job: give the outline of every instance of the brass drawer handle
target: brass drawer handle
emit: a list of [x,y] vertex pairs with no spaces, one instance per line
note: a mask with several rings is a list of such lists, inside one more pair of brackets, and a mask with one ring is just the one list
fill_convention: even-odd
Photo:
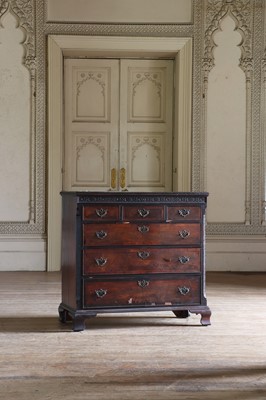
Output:
[[190,210],[188,209],[181,209],[179,210],[178,211],[179,215],[183,217],[183,218],[187,217],[190,213]]
[[138,281],[138,285],[142,288],[144,288],[148,286],[149,285],[149,281],[142,279],[144,280]]
[[108,211],[108,210],[101,208],[102,209],[98,209],[95,211],[98,217],[102,218],[107,215]]
[[97,296],[97,297],[102,298],[107,294],[107,290],[103,289],[97,289],[99,290],[95,290],[95,292]]
[[140,216],[144,218],[148,216],[150,214],[150,210],[143,209],[139,209],[138,212]]
[[180,256],[178,259],[178,260],[181,264],[185,264],[190,261],[190,258],[186,256]]
[[149,227],[144,225],[142,226],[138,226],[138,231],[142,233],[143,233],[149,232]]
[[182,287],[178,287],[178,289],[180,293],[180,294],[185,295],[186,295],[190,292],[190,288],[184,286]]
[[125,189],[126,185],[126,172],[125,168],[121,168],[120,171],[120,187],[123,189]]
[[95,233],[97,234],[96,235],[98,239],[105,239],[103,238],[107,237],[107,233],[104,231],[99,231]]
[[150,253],[146,251],[142,251],[137,253],[139,258],[143,259],[143,260],[147,259],[150,255]]
[[183,231],[179,231],[179,236],[183,239],[185,239],[189,237],[190,236],[190,232],[185,230],[181,230]]
[[116,182],[116,178],[117,172],[115,168],[112,168],[111,171],[111,189],[109,190],[116,189],[117,184]]
[[164,261],[169,262],[174,262],[178,261],[182,264],[184,264],[190,261],[190,258],[185,256],[181,256],[177,259],[165,258],[163,258]]
[[107,259],[102,257],[100,258],[95,258],[96,264],[99,266],[103,266],[107,263]]

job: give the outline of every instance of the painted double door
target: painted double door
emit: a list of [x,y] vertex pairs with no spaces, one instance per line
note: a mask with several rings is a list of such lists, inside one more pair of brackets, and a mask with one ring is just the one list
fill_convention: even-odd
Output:
[[65,117],[63,175],[63,190],[74,191],[84,190],[95,191],[121,190],[136,191],[172,191],[172,173],[173,65],[173,60],[105,59],[65,59],[64,74],[65,101],[64,105]]

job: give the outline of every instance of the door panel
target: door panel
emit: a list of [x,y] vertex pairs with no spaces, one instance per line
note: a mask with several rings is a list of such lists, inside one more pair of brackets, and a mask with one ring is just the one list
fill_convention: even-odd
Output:
[[173,90],[173,62],[169,60],[121,60],[121,73],[120,96],[121,101],[120,110],[120,167],[126,171],[126,188],[131,191],[172,191],[172,108],[173,100],[172,96]]
[[117,92],[119,73],[119,60],[79,60],[65,59],[65,142],[64,177],[63,182],[64,190],[107,190],[111,188],[117,189],[116,184],[112,171],[117,170],[118,158],[118,104],[119,96]]
[[92,184],[99,185],[109,186],[110,162],[109,158],[110,138],[110,132],[106,132],[102,133],[98,132],[73,132],[72,141],[72,160],[76,159],[76,163],[72,165],[72,180],[71,185],[76,188],[81,186],[85,187]]
[[172,121],[173,61],[167,60],[119,60],[65,59],[65,128],[64,177],[63,182],[64,190],[103,190],[158,191],[172,191]]

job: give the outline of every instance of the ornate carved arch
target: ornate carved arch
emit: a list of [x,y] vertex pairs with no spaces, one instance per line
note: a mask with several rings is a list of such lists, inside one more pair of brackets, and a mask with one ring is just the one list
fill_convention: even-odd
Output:
[[31,98],[31,110],[30,117],[31,121],[30,132],[30,188],[29,211],[29,219],[27,222],[15,221],[11,223],[7,222],[0,222],[0,233],[7,234],[28,234],[43,233],[44,229],[44,217],[43,190],[43,168],[42,157],[43,149],[40,148],[41,144],[36,138],[41,136],[42,132],[38,132],[36,124],[36,112],[37,108],[36,91],[37,80],[36,76],[37,72],[36,43],[36,0],[2,0],[0,7],[0,21],[8,11],[13,14],[17,20],[17,27],[21,29],[25,32],[25,40],[21,43],[24,48],[24,55],[21,63],[29,70]]
[[4,0],[0,7],[0,18],[9,10],[15,15],[17,16],[19,23],[19,27],[23,29],[26,33],[26,37],[23,45],[25,49],[25,56],[23,62],[25,66],[29,69],[31,73],[34,72],[36,62],[35,55],[35,32],[34,9],[32,0]]
[[242,40],[239,46],[241,50],[240,66],[246,74],[248,80],[253,66],[252,51],[252,6],[250,0],[207,0],[206,11],[206,19],[205,42],[203,63],[203,67],[205,74],[205,81],[208,77],[208,74],[214,65],[214,61],[213,50],[216,45],[214,41],[214,35],[216,31],[220,29],[221,22],[226,16],[230,16],[235,22],[237,31],[241,34]]
[[[254,214],[254,210],[252,210],[252,184],[251,180],[252,174],[252,166],[251,162],[252,144],[251,140],[252,132],[252,77],[254,72],[253,49],[252,43],[254,2],[251,0],[205,0],[205,30],[204,53],[202,62],[202,66],[204,98],[204,131],[206,136],[207,129],[206,122],[209,73],[215,65],[213,51],[216,46],[214,39],[215,33],[221,29],[221,21],[229,15],[234,21],[236,26],[235,29],[241,35],[242,39],[239,45],[241,52],[241,56],[239,62],[239,66],[245,74],[246,78],[246,175],[245,214],[245,222],[243,226],[230,226],[234,233],[245,232],[245,228],[252,225],[252,214]],[[209,232],[225,231],[229,231],[228,226],[220,224],[209,224]],[[206,187],[206,137],[204,140],[205,145],[203,158],[204,160],[203,177]]]

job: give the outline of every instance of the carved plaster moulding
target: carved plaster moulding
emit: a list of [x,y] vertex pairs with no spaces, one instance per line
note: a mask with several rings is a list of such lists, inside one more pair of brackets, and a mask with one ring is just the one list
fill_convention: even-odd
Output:
[[120,36],[118,35],[127,36],[156,36],[169,37],[173,36],[184,37],[191,37],[193,34],[193,25],[148,25],[140,24],[136,25],[130,24],[131,25],[120,24],[111,25],[105,24],[75,24],[71,23],[69,24],[61,23],[63,24],[55,23],[45,23],[45,30],[47,34],[74,35],[72,34],[85,35],[89,35]]
[[261,80],[262,84],[261,103],[261,113],[262,117],[261,124],[261,130],[262,146],[261,146],[263,165],[263,169],[264,173],[261,174],[261,181],[262,193],[261,216],[261,224],[266,227],[266,178],[265,174],[266,174],[265,170],[266,164],[266,142],[265,138],[266,136],[266,122],[265,118],[266,96],[266,49],[265,47],[263,57],[261,61]]
[[3,0],[0,5],[0,18],[9,11],[15,15],[18,21],[18,26],[24,30],[25,34],[25,39],[22,44],[24,48],[24,57],[22,61],[23,65],[29,70],[30,76],[31,100],[31,130],[30,135],[31,139],[30,146],[30,169],[31,175],[30,190],[29,213],[29,220],[25,222],[18,221],[6,222],[0,222],[0,234],[12,234],[16,235],[25,234],[44,234],[44,207],[45,209],[43,190],[43,165],[41,161],[43,149],[37,139],[36,116],[37,112],[36,95],[36,71],[37,67],[36,54],[36,16],[35,9],[36,5],[35,0]]
[[216,45],[213,38],[216,31],[220,29],[221,22],[227,15],[233,18],[235,22],[237,31],[241,34],[242,38],[240,45],[241,53],[240,66],[248,76],[253,67],[252,48],[252,23],[253,9],[251,0],[205,0],[206,6],[206,20],[205,41],[205,45],[203,61],[203,67],[206,79],[208,74],[214,65],[214,61],[213,50]]
[[48,4],[48,0],[36,0],[44,3],[44,21],[46,34],[55,34],[66,35],[70,34],[89,35],[102,35],[107,36],[111,35],[134,36],[161,36],[165,37],[168,36],[191,37],[193,36],[193,23],[189,24],[136,24],[132,23],[128,24],[107,24],[80,23],[48,22],[47,12]]
[[34,72],[36,64],[35,51],[35,38],[34,1],[32,0],[4,0],[3,4],[0,7],[0,18],[8,9],[16,15],[19,21],[20,28],[23,28],[26,34],[26,38],[23,44],[25,51],[24,65],[31,71],[29,72]]
[[7,0],[2,0],[1,4],[0,5],[0,19],[2,16],[7,10],[9,6],[9,1]]
[[[240,45],[241,55],[239,62],[239,67],[244,71],[246,78],[246,113],[247,117],[246,122],[246,197],[245,203],[246,209],[246,216],[243,224],[209,224],[207,231],[210,234],[243,234],[254,233],[260,229],[251,222],[254,215],[254,203],[251,198],[252,194],[251,173],[252,167],[251,163],[252,153],[251,133],[252,129],[252,78],[254,70],[252,36],[254,29],[253,22],[254,12],[254,3],[250,0],[205,0],[205,39],[202,63],[203,85],[203,103],[204,113],[203,130],[205,136],[207,130],[206,121],[208,86],[208,80],[209,74],[214,65],[214,56],[213,51],[216,46],[214,39],[215,34],[220,28],[222,20],[228,15],[235,21],[236,29],[240,34],[242,38]],[[205,145],[203,148],[204,154],[202,158],[204,166],[202,167],[203,171],[202,181],[204,182],[202,187],[206,187],[206,137],[202,140]]]

